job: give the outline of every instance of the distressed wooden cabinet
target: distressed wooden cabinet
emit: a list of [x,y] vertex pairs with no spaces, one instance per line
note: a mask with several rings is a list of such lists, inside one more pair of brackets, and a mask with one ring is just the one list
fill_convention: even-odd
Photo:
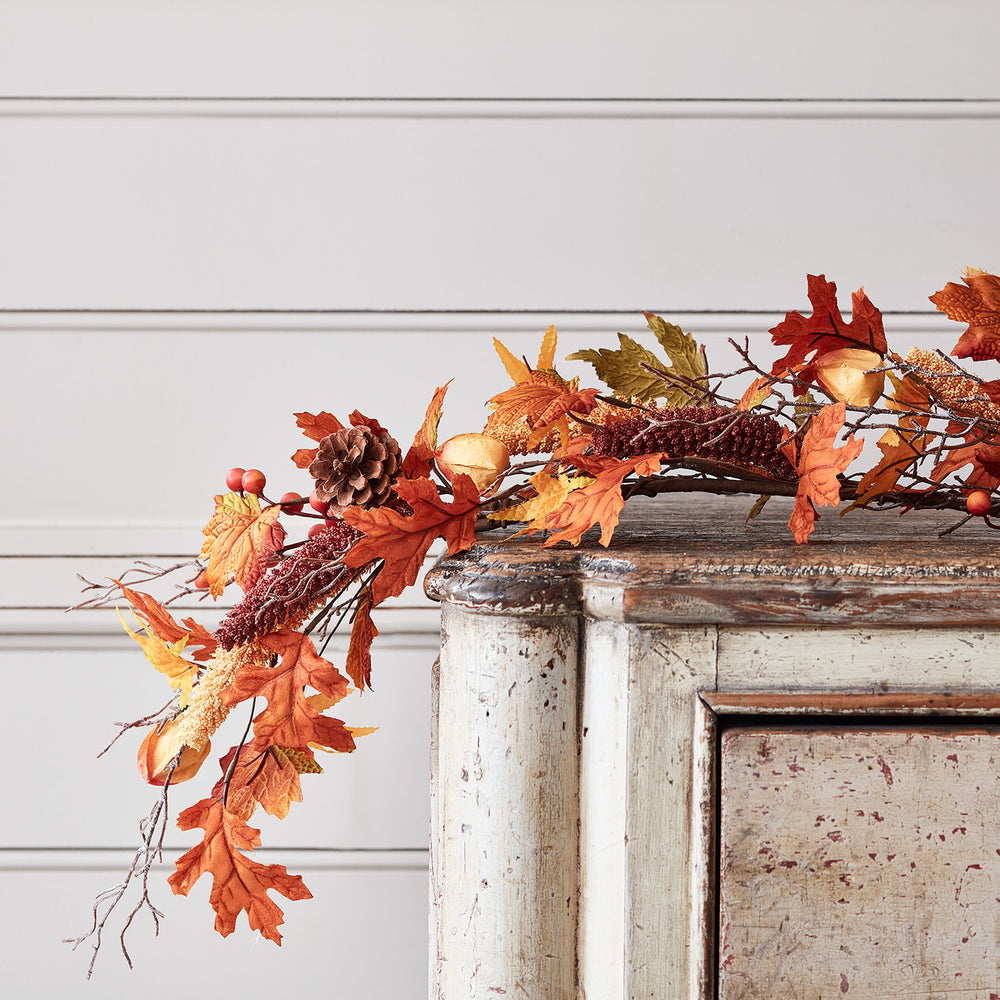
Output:
[[513,997],[535,1000],[695,1000],[749,998],[1000,998],[1000,567],[996,534],[977,524],[939,538],[958,515],[825,514],[809,546],[795,546],[785,528],[790,507],[777,499],[745,530],[750,500],[676,497],[630,501],[613,546],[543,549],[524,540],[485,540],[470,553],[441,561],[428,578],[428,592],[442,602],[442,653],[437,674],[433,762],[431,996],[436,1000]]

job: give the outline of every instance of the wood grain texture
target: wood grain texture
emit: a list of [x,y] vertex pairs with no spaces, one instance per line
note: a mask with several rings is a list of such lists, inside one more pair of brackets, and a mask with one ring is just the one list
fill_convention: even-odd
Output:
[[1000,802],[1000,780],[996,766],[1000,737],[994,730],[779,731],[734,729],[722,738],[722,811],[720,1000],[817,1000],[844,995],[870,1000],[901,996],[934,998],[956,996],[985,1000],[996,994],[1000,952],[996,898],[1000,889],[1000,851],[996,850],[995,818]]
[[[926,513],[901,519],[891,514],[858,511],[841,518],[826,514],[808,545],[795,545],[786,526],[792,503],[776,497],[747,529],[743,523],[752,499],[679,496],[629,500],[612,544],[605,550],[591,538],[577,548],[540,549],[535,541],[482,541],[470,553],[443,562],[427,576],[430,596],[501,612],[521,606],[565,612],[573,607],[597,617],[666,624],[850,625],[854,627],[981,626],[1000,623],[1000,563],[995,532],[974,524],[940,539],[935,533],[958,520],[957,515]],[[766,657],[760,656],[761,669],[767,669]]]

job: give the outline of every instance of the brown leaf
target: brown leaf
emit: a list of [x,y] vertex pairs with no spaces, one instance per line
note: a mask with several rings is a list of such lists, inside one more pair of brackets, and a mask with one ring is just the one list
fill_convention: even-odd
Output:
[[951,352],[958,359],[970,357],[975,361],[990,359],[1000,359],[1000,277],[975,268],[966,268],[962,276],[966,287],[950,282],[941,290],[928,298],[938,309],[954,320],[967,323],[968,327]]
[[245,592],[260,578],[266,568],[268,558],[284,544],[285,530],[278,521],[280,506],[275,504],[262,512],[256,495],[230,493],[215,496],[216,511],[203,530],[206,537],[200,555],[209,559],[206,576],[212,596],[217,597],[222,593],[230,573]]
[[796,456],[794,436],[790,434],[781,448],[795,468],[799,478],[795,507],[788,524],[797,542],[805,543],[814,529],[814,523],[817,518],[815,506],[836,505],[840,500],[840,481],[838,477],[860,453],[863,447],[863,440],[854,440],[853,433],[842,447],[835,447],[834,442],[844,423],[846,412],[845,402],[837,402],[826,406],[813,417]]
[[395,489],[412,509],[412,514],[405,515],[385,506],[367,510],[351,506],[344,511],[344,520],[366,536],[354,544],[342,561],[350,568],[361,568],[378,559],[384,560],[384,565],[373,583],[373,604],[377,605],[389,597],[397,596],[416,581],[425,556],[434,540],[440,536],[446,540],[450,555],[468,548],[475,542],[475,526],[480,500],[479,492],[468,475],[456,475],[453,484],[454,496],[451,502],[440,496],[432,482],[425,478],[397,481]]

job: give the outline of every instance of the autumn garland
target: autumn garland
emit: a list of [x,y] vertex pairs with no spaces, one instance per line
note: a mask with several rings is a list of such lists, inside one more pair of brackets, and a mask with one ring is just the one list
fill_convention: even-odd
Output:
[[[202,875],[211,874],[215,929],[228,936],[242,911],[260,934],[280,944],[283,914],[269,892],[294,900],[311,896],[300,877],[247,856],[261,841],[248,822],[258,807],[282,819],[301,795],[300,775],[322,771],[316,752],[351,753],[366,730],[326,714],[350,693],[371,685],[372,610],[413,585],[432,542],[443,538],[451,555],[471,547],[478,531],[516,522],[542,537],[542,547],[579,541],[595,525],[608,546],[628,497],[667,491],[757,494],[750,518],[775,494],[796,498],[789,526],[796,542],[807,542],[821,507],[849,501],[849,508],[954,509],[960,516],[950,531],[976,516],[990,526],[1000,481],[1000,380],[985,381],[941,352],[912,349],[903,357],[889,350],[880,312],[860,289],[852,297],[852,319],[842,318],[833,282],[809,275],[810,316],[792,312],[769,333],[787,352],[765,372],[752,361],[748,344],[733,344],[744,363],[733,372],[710,373],[705,353],[689,334],[649,313],[645,317],[665,359],[621,333],[618,349],[581,350],[568,358],[591,363],[606,389],[583,388],[555,372],[556,330],[546,331],[535,368],[494,342],[514,386],[488,400],[491,412],[482,433],[459,434],[438,446],[437,432],[447,385],[437,388],[407,454],[380,423],[355,411],[346,426],[330,413],[296,413],[298,426],[315,445],[292,456],[317,484],[308,498],[289,492],[275,502],[265,498],[266,478],[257,470],[232,469],[207,526],[199,558],[171,568],[136,566],[79,606],[127,604],[137,624],[124,626],[174,691],[166,706],[119,729],[149,728],[138,754],[139,772],[162,792],[141,826],[142,841],[122,882],[96,898],[91,929],[71,943],[92,942],[91,974],[108,918],[133,884],[140,888],[120,934],[126,960],[125,931],[142,908],[160,919],[149,893],[149,876],[162,851],[168,788],[197,775],[218,728],[234,708],[249,703],[251,716],[242,740],[220,759],[221,775],[208,796],[178,815],[181,830],[202,829],[202,841],[178,859],[169,885],[184,895]],[[968,328],[952,352],[956,358],[1000,359],[1000,277],[969,268],[961,285],[949,283],[930,301]],[[244,594],[213,633],[192,619],[176,620],[165,605],[196,592],[217,598],[233,585]],[[163,604],[135,586],[183,573],[186,582]],[[324,655],[329,639],[346,620],[352,628],[342,671]],[[881,458],[873,467],[848,473],[862,452],[864,434],[877,431]],[[289,544],[285,527],[309,522],[308,538]],[[750,385],[737,396],[722,392],[732,378]]]

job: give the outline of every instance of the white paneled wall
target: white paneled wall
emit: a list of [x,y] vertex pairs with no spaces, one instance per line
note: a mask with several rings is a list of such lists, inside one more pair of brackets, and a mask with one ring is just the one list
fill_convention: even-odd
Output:
[[[435,386],[453,377],[441,433],[479,429],[484,399],[506,386],[491,337],[532,358],[542,331],[555,322],[565,351],[613,343],[617,329],[642,336],[642,308],[660,312],[705,340],[716,368],[733,359],[725,339],[750,335],[764,353],[767,329],[788,309],[805,308],[805,274],[824,272],[848,295],[860,284],[883,310],[891,345],[951,345],[958,333],[926,300],[966,264],[1000,269],[1000,207],[993,174],[1000,148],[999,6],[991,0],[845,0],[832,7],[781,0],[417,2],[8,0],[0,5],[0,469],[0,666],[12,729],[0,837],[0,994],[13,997],[176,996],[178,959],[200,995],[238,979],[247,1000],[291,987],[393,1000],[425,994],[428,682],[436,645],[436,611],[416,592],[381,612],[374,691],[350,705],[350,722],[383,727],[305,786],[306,802],[263,831],[268,857],[304,874],[316,899],[286,905],[286,943],[279,951],[244,928],[227,941],[213,935],[206,891],[188,901],[157,891],[168,916],[157,942],[140,926],[131,937],[138,969],[128,975],[110,938],[91,984],[82,983],[87,957],[59,943],[85,926],[93,893],[118,878],[152,796],[133,773],[134,740],[94,762],[114,723],[160,704],[161,686],[107,612],[62,613],[77,598],[75,577],[114,574],[137,557],[168,561],[194,554],[226,468],[260,466],[279,491],[309,487],[287,458],[302,443],[290,414],[299,410],[372,413],[408,443]],[[171,832],[168,863],[193,835]]]

